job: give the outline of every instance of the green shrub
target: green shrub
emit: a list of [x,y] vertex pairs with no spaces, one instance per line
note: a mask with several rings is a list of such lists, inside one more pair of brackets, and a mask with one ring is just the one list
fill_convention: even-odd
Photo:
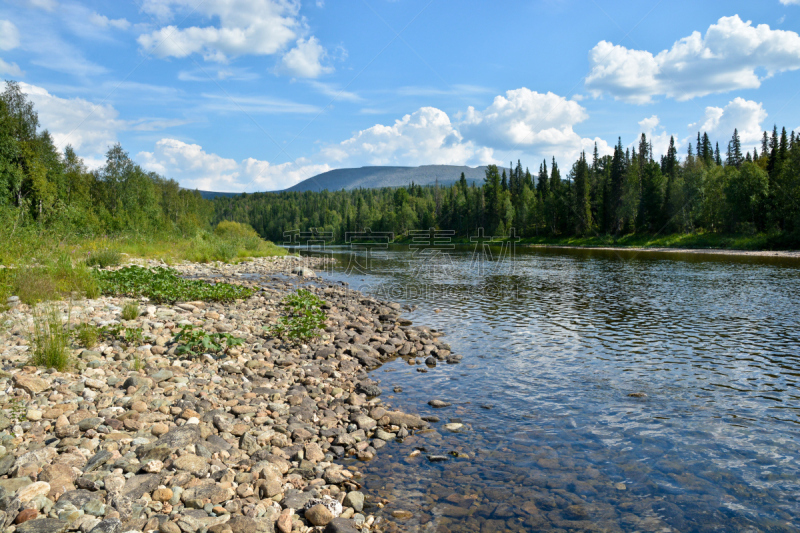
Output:
[[33,317],[34,323],[31,337],[33,350],[31,361],[32,365],[55,369],[62,371],[66,369],[70,362],[69,343],[69,332],[62,320],[58,307],[47,305],[34,309]]
[[248,224],[240,223],[232,221],[221,221],[214,230],[214,234],[224,239],[235,240],[254,237],[260,240],[260,237],[256,231]]
[[122,260],[122,255],[117,250],[105,249],[94,252],[90,252],[90,254],[84,262],[86,266],[92,267],[105,268],[112,266],[118,266]]
[[139,317],[140,312],[139,305],[135,302],[128,302],[124,304],[121,313],[121,317],[125,320],[133,320]]
[[78,326],[76,333],[76,338],[79,343],[86,348],[90,349],[98,344],[99,334],[97,327],[90,324],[83,323]]
[[176,355],[187,355],[191,357],[195,357],[205,353],[220,353],[227,354],[230,348],[236,346],[243,344],[244,340],[233,336],[227,333],[209,333],[201,329],[195,330],[193,326],[189,325],[184,325],[174,340],[179,343],[175,351]]
[[195,300],[227,302],[250,297],[255,291],[241,286],[223,283],[214,284],[199,280],[190,280],[179,277],[174,270],[160,267],[150,269],[134,266],[130,266],[114,271],[95,271],[95,275],[102,294],[136,298],[144,296],[155,302],[162,303],[174,303],[178,301],[191,301]]
[[326,315],[320,307],[326,303],[309,291],[300,288],[297,292],[286,297],[283,302],[288,311],[288,315],[280,318],[277,324],[268,329],[273,335],[297,342],[303,342],[313,339],[324,326]]

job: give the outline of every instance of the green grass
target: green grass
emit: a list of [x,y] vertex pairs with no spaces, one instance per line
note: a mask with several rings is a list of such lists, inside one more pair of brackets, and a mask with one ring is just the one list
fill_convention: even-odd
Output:
[[125,320],[133,320],[139,317],[140,312],[139,305],[135,302],[127,302],[123,307],[121,313],[121,317]]
[[30,305],[46,301],[63,298],[78,297],[96,298],[99,294],[98,286],[91,270],[82,264],[73,265],[71,258],[65,254],[61,254],[53,261],[43,264],[35,264],[14,268],[0,269],[0,297],[4,301],[10,295],[17,295],[23,303]]
[[86,266],[93,267],[106,268],[112,266],[118,266],[122,261],[122,256],[119,251],[108,249],[104,249],[90,254],[84,262]]
[[114,271],[96,271],[95,275],[102,293],[106,295],[131,297],[136,298],[144,296],[158,303],[174,303],[178,301],[192,301],[196,300],[228,302],[238,299],[246,299],[256,291],[241,286],[223,283],[214,284],[199,280],[190,280],[179,277],[174,270],[166,268],[156,268],[150,269],[134,266],[130,266]]
[[79,325],[75,333],[76,339],[81,345],[88,349],[90,349],[97,345],[99,338],[99,333],[98,328],[90,324],[83,323]]
[[[63,372],[70,364],[69,340],[70,336],[69,331],[63,322],[58,308],[51,305],[45,305],[35,309],[33,315],[34,323],[31,335],[33,351],[31,358],[31,363],[36,366],[56,369]],[[69,317],[66,322],[69,323]]]

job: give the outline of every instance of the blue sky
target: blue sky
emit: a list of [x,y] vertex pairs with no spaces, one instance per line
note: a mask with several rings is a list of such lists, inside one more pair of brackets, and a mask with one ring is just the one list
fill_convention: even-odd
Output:
[[122,2],[55,0],[4,0],[0,5],[0,77],[19,81],[38,109],[41,125],[50,130],[60,148],[70,143],[91,167],[99,165],[108,146],[119,141],[137,162],[191,188],[242,192],[283,189],[327,169],[365,165],[482,164],[520,159],[533,170],[552,155],[566,168],[582,150],[607,152],[619,136],[629,146],[644,132],[653,139],[655,152],[664,152],[672,134],[682,154],[700,129],[724,146],[737,126],[746,147],[756,146],[764,128],[800,126],[800,0],[724,1],[672,1],[540,0],[492,2],[465,0],[142,0]]

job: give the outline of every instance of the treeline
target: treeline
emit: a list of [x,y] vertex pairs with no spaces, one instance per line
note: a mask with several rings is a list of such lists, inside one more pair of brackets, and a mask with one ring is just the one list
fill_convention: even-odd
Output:
[[199,193],[181,189],[176,181],[166,179],[137,165],[118,144],[108,150],[106,164],[100,169],[88,171],[82,159],[67,145],[62,153],[47,130],[40,130],[38,116],[33,105],[15,82],[9,81],[0,97],[0,237],[7,239],[15,238],[14,230],[29,225],[88,235],[115,234],[130,232],[147,235],[158,234],[192,234],[199,229],[208,228],[213,216],[213,204],[201,198]]
[[534,175],[519,162],[505,170],[489,165],[483,185],[468,185],[463,175],[458,183],[448,187],[411,185],[407,187],[345,191],[260,193],[215,199],[215,219],[248,222],[265,238],[280,242],[285,231],[315,229],[332,233],[340,243],[347,232],[370,230],[402,234],[411,229],[435,228],[452,230],[464,238],[482,227],[488,234],[505,235],[513,227],[519,236],[621,235],[635,233],[663,234],[700,232],[749,233],[764,232],[794,238],[800,233],[800,138],[774,128],[771,134],[764,132],[761,148],[743,154],[738,134],[735,130],[723,158],[718,145],[713,146],[707,134],[698,134],[696,145],[689,144],[685,157],[679,158],[673,138],[666,155],[656,160],[645,134],[636,147],[624,148],[620,139],[612,155],[599,157],[596,146],[590,159],[584,153],[564,175],[554,159],[542,162]]

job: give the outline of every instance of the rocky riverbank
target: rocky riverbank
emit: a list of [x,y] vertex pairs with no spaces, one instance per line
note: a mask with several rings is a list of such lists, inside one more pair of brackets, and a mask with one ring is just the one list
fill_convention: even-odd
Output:
[[[236,283],[258,289],[252,297],[229,304],[192,301],[163,306],[140,300],[141,315],[132,320],[121,319],[125,299],[109,297],[58,303],[61,313],[73,323],[141,330],[141,340],[133,345],[107,339],[91,349],[73,347],[73,365],[65,372],[28,366],[33,310],[10,298],[9,309],[0,314],[0,409],[0,528],[6,532],[39,533],[78,531],[86,533],[157,532],[166,533],[368,532],[381,530],[383,525],[369,512],[383,504],[361,491],[358,468],[337,463],[347,456],[369,461],[390,440],[405,437],[429,425],[418,416],[393,410],[382,402],[380,386],[366,372],[399,355],[422,357],[432,366],[438,361],[458,362],[437,332],[402,319],[400,305],[376,300],[314,277],[309,269],[321,264],[289,258],[267,258],[235,265],[177,265],[175,269],[190,277]],[[327,324],[322,336],[308,344],[294,345],[272,337],[264,328],[275,323],[282,313],[280,301],[300,284],[326,301]],[[225,332],[245,341],[221,356],[182,357],[176,354],[176,336],[185,324],[211,332]],[[273,275],[295,271],[295,277]]]

